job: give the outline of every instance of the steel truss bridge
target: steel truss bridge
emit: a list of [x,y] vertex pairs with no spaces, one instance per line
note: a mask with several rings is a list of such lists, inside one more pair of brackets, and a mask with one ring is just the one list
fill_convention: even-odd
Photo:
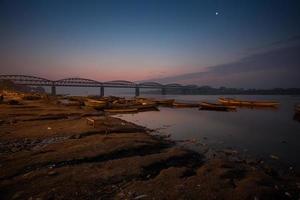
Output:
[[100,87],[100,96],[104,96],[104,88],[135,88],[135,96],[140,96],[140,88],[148,88],[161,89],[162,94],[165,95],[167,89],[182,89],[183,91],[195,89],[199,86],[195,85],[182,85],[174,83],[172,84],[162,84],[155,82],[145,82],[137,83],[129,81],[123,80],[118,80],[103,82],[101,82],[94,80],[82,78],[68,78],[55,81],[39,77],[34,76],[20,75],[0,75],[0,80],[9,80],[19,85],[38,86],[47,86],[51,87],[51,94],[56,96],[56,87],[62,86],[69,87]]

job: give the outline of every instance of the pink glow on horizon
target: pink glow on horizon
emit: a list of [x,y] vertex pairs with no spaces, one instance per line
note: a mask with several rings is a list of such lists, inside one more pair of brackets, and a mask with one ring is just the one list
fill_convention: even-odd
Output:
[[10,54],[2,59],[0,65],[2,70],[7,74],[20,74],[40,76],[48,79],[55,80],[66,78],[75,77],[87,78],[100,81],[121,80],[137,81],[160,78],[192,72],[190,70],[198,67],[192,66],[187,67],[180,63],[178,64],[169,58],[154,56],[137,56],[116,55],[108,56],[82,55],[76,56],[72,55],[61,57],[58,55],[41,55],[37,56],[20,54],[13,56]]

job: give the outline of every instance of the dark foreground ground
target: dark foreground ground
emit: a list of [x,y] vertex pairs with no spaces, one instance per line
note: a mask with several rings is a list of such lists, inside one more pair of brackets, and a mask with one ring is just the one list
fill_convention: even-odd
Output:
[[[166,139],[150,134],[150,130],[114,117],[107,116],[86,107],[60,105],[50,100],[22,101],[22,105],[14,105],[0,104],[0,199],[158,199],[249,199],[254,200],[263,199],[299,199],[299,192],[300,182],[296,175],[290,176],[281,176],[269,166],[262,167],[255,162],[250,162],[240,159],[229,159],[230,152],[208,158],[189,150],[185,149]],[[98,119],[94,127],[86,123],[86,116]]]

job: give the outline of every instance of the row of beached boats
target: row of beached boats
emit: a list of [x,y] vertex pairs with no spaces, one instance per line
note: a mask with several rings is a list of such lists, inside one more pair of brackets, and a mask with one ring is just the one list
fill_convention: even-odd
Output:
[[230,98],[222,98],[222,97],[218,99],[218,102],[220,103],[215,103],[201,102],[200,105],[200,109],[203,110],[207,110],[226,111],[234,111],[239,107],[258,108],[263,108],[261,107],[268,108],[276,108],[279,106],[279,102],[275,101],[255,101],[245,100],[241,100]]
[[239,107],[246,107],[253,108],[260,107],[277,108],[279,105],[279,103],[275,101],[251,101],[241,100],[230,98],[219,98],[217,103],[204,102],[196,103],[183,103],[177,102],[173,99],[164,99],[162,100],[143,98],[128,99],[116,97],[106,97],[99,99],[84,99],[84,105],[100,110],[103,110],[110,113],[122,113],[143,111],[152,110],[158,110],[157,106],[166,106],[178,108],[190,108],[197,107],[201,110],[227,111],[235,111]]
[[233,106],[237,106],[254,107],[275,107],[279,106],[279,102],[275,101],[251,101],[239,100],[231,98],[219,98],[218,100],[221,104],[226,105]]
[[114,113],[125,113],[136,112],[154,110],[158,110],[157,106],[160,105],[166,105],[171,103],[175,100],[173,100],[151,101],[147,99],[138,98],[129,100],[129,99],[113,97],[106,97],[108,98],[103,98],[100,100],[90,99],[86,99],[83,103],[87,106],[92,107],[98,110],[104,110],[105,112]]
[[222,97],[218,99],[218,103],[214,103],[202,102],[200,104],[200,109],[203,110],[207,110],[226,111],[236,111],[237,107],[257,108],[276,108],[279,106],[279,102],[273,101],[259,101],[241,100],[230,98],[222,98]]
[[[69,97],[66,99],[62,99],[61,104],[72,106],[84,106],[91,107],[95,109],[104,111],[108,113],[134,113],[144,111],[159,111],[158,106],[163,106],[177,108],[199,108],[199,110],[220,111],[236,111],[238,107],[252,108],[259,109],[261,108],[266,109],[277,109],[280,104],[276,101],[264,101],[242,100],[231,98],[218,98],[218,102],[214,103],[209,102],[189,103],[177,102],[173,99],[155,99],[138,97],[133,99],[127,99],[120,97],[109,96],[100,98],[98,97]],[[295,118],[300,120],[300,104],[295,106]],[[63,101],[68,100],[65,102]]]

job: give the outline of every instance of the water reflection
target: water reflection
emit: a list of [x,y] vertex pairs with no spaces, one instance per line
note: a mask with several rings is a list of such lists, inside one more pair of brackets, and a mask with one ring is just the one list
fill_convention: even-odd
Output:
[[[163,128],[162,133],[171,134],[171,138],[175,140],[195,139],[204,140],[206,143],[215,148],[221,148],[232,147],[244,151],[248,151],[249,153],[267,158],[271,154],[277,155],[285,162],[300,166],[300,157],[297,155],[300,150],[299,140],[300,136],[300,122],[293,120],[294,110],[294,105],[300,101],[300,97],[282,96],[242,96],[243,99],[267,99],[280,101],[281,105],[278,109],[257,109],[239,108],[237,112],[226,112],[200,111],[196,108],[177,109],[169,108],[160,108],[160,112],[147,112],[130,115],[122,115],[121,118],[154,129]],[[167,96],[164,98],[174,98],[180,101],[195,102],[204,100],[214,102],[219,96]]]

